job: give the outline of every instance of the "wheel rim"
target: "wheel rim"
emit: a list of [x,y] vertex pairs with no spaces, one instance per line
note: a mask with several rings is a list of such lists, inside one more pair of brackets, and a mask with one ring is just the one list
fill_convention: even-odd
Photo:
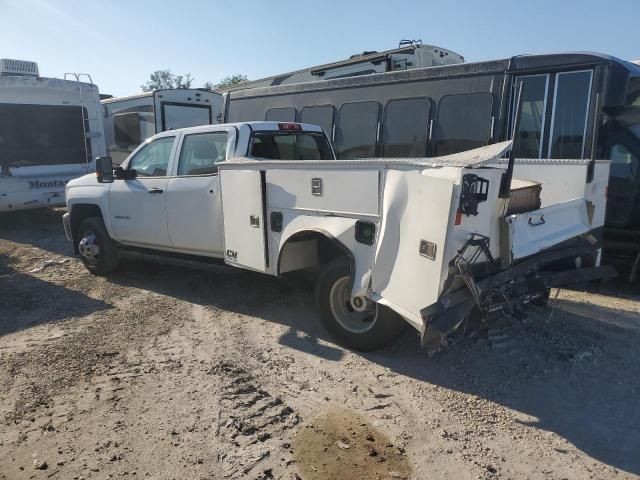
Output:
[[95,234],[90,231],[86,231],[83,235],[79,242],[78,247],[79,253],[82,258],[89,264],[93,266],[98,264],[100,252],[100,248],[97,242],[97,238]]
[[351,305],[350,301],[351,293],[349,276],[338,279],[331,288],[329,296],[329,302],[331,311],[334,318],[342,328],[352,333],[361,334],[371,330],[375,324],[377,318],[378,312],[377,304],[372,303],[372,308],[361,312],[355,311]]

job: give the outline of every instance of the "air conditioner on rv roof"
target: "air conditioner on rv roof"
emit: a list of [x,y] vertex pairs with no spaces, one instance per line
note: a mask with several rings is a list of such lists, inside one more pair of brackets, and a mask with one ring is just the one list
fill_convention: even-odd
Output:
[[0,76],[11,76],[20,75],[39,76],[38,66],[36,62],[11,59],[0,59]]

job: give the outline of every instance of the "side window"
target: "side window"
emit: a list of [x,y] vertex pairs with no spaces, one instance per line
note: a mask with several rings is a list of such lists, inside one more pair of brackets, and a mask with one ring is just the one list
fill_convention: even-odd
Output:
[[434,155],[439,156],[451,154],[480,147],[488,144],[490,136],[492,102],[494,97],[489,93],[472,93],[470,94],[458,94],[445,96],[440,99],[438,106],[437,120],[433,135],[434,143]]
[[370,101],[366,102],[361,102],[344,104],[340,107],[337,132],[335,141],[338,158],[345,159],[374,157],[376,154],[376,149],[378,126],[379,105],[377,102]]
[[383,131],[383,157],[422,157],[426,155],[427,138],[430,109],[430,100],[426,98],[416,98],[412,99],[392,100],[387,103]]
[[295,109],[292,107],[286,107],[284,108],[272,108],[267,111],[265,117],[265,121],[292,122],[295,122]]
[[629,180],[634,180],[638,173],[640,167],[638,158],[630,152],[628,148],[621,144],[616,144],[611,147],[609,159],[611,159],[610,174],[613,177]]
[[515,139],[516,155],[521,158],[540,158],[542,155],[542,149],[543,137],[548,90],[548,85],[549,75],[534,75],[525,77],[518,77],[514,85],[514,93],[512,101],[512,117],[511,124],[513,126],[516,107],[517,95],[519,88],[519,82],[523,83],[522,103],[519,128]]
[[139,151],[135,155],[129,163],[129,169],[136,169],[138,176],[166,176],[171,152],[175,137],[162,137],[148,143]]
[[227,132],[211,132],[209,133],[203,133],[186,135],[183,139],[179,161],[177,175],[205,175],[217,172],[217,163],[226,160],[226,153],[228,134]]
[[568,159],[573,158],[577,159],[583,157],[589,103],[590,97],[592,71],[581,71],[573,72],[558,73],[556,79],[554,107],[552,116],[549,149],[549,158],[563,158]]
[[300,119],[301,123],[305,123],[319,126],[323,128],[327,136],[331,138],[333,132],[334,118],[334,107],[329,105],[324,105],[322,106],[313,106],[305,107],[301,110]]

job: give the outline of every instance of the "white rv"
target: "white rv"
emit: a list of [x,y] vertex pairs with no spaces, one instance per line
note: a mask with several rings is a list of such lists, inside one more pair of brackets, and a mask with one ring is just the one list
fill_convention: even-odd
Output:
[[131,96],[106,99],[102,101],[103,109],[105,137],[108,151],[115,166],[119,165],[142,143],[148,138],[163,131],[181,128],[218,123],[222,122],[223,99],[221,94],[211,92],[205,89],[174,89],[170,90],[157,90]]
[[95,166],[91,158],[106,154],[98,88],[87,74],[88,82],[80,82],[81,75],[68,74],[62,79],[40,77],[37,63],[28,61],[0,59],[0,212],[64,205],[64,187],[69,180],[95,170]]
[[221,88],[220,91],[225,91],[285,85],[366,75],[428,67],[450,65],[464,63],[464,57],[458,53],[437,46],[422,44],[422,40],[401,40],[398,48],[382,51],[366,51],[351,56],[347,59],[261,79],[244,82],[228,88]]

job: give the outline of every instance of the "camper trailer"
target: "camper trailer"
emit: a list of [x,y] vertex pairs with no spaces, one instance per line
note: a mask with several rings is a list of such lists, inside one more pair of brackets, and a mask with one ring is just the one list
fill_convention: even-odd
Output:
[[131,96],[106,99],[102,101],[105,134],[107,149],[115,165],[120,165],[129,154],[148,138],[157,133],[168,130],[222,122],[222,95],[203,89],[174,89],[172,90],[157,90]]
[[96,169],[92,159],[106,153],[104,140],[98,88],[88,75],[66,74],[64,79],[40,77],[36,62],[8,59],[0,59],[0,212],[64,205],[64,187],[69,180],[83,175]]
[[233,90],[284,85],[366,75],[389,72],[409,70],[419,68],[464,63],[464,57],[450,50],[437,46],[422,44],[422,40],[400,40],[398,48],[379,52],[375,51],[366,51],[352,55],[347,59],[252,81],[248,81],[222,90],[228,91]]

